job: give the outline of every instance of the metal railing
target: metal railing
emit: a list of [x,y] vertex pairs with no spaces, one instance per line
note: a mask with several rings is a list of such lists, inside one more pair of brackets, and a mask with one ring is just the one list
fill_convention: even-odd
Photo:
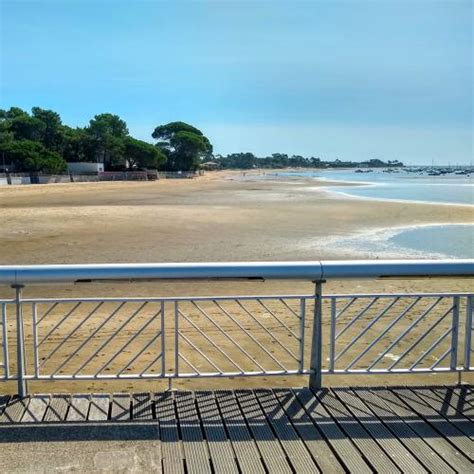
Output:
[[[0,267],[0,283],[10,283],[15,289],[15,299],[0,300],[0,381],[18,380],[18,394],[26,394],[26,381],[57,380],[98,380],[167,379],[217,377],[308,375],[310,386],[320,387],[322,374],[383,374],[473,371],[472,353],[474,294],[466,293],[372,294],[324,295],[321,275],[332,272],[341,278],[423,274],[431,267],[431,276],[472,276],[473,262],[425,262],[425,268],[400,263],[387,273],[384,261],[371,267],[365,262],[336,263],[330,268],[322,262],[279,264],[213,264],[146,266],[143,276],[138,275],[143,266],[75,267],[56,267],[59,277],[51,267]],[[254,278],[260,274],[267,278],[294,278],[309,279],[316,274],[314,294],[299,295],[142,298],[23,298],[23,285],[51,281],[90,280],[108,278],[123,280],[152,277],[181,279],[188,271],[195,278],[213,278],[222,271],[221,278]]]

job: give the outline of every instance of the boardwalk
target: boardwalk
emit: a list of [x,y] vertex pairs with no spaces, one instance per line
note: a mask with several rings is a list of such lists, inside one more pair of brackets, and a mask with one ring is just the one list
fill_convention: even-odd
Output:
[[151,471],[200,473],[213,472],[291,473],[338,472],[472,472],[474,452],[474,387],[464,385],[455,387],[340,388],[311,391],[307,388],[295,389],[178,392],[127,394],[35,395],[22,399],[6,396],[0,398],[0,439],[1,443],[0,470],[22,472],[68,470],[95,472],[132,471]]

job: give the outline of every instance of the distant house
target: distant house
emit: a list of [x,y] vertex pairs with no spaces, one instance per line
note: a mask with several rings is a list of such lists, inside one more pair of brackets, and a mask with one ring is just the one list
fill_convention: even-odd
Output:
[[208,161],[201,164],[201,168],[205,170],[215,170],[219,168],[220,167],[219,163],[212,161]]
[[104,171],[104,163],[88,162],[68,162],[67,165],[69,173],[74,174],[98,174]]

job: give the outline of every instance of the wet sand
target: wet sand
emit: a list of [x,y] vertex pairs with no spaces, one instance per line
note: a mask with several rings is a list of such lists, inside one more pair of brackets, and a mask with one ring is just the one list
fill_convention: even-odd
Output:
[[[437,223],[472,223],[473,211],[468,207],[360,200],[347,197],[336,197],[323,189],[328,184],[306,179],[279,181],[237,172],[215,172],[193,180],[164,180],[156,182],[96,183],[0,187],[0,264],[235,261],[344,259],[358,257],[350,251],[325,247],[324,242],[329,238],[382,227]],[[138,284],[108,284],[32,287],[25,290],[25,296],[59,297],[112,296],[164,296],[285,293],[312,294],[312,284],[303,282],[227,283],[168,282]],[[449,280],[400,280],[327,282],[325,293],[340,293],[380,291],[472,291],[472,281],[465,279]],[[163,386],[162,382],[131,382],[63,382],[56,384],[49,382],[34,385],[35,391],[148,390]],[[379,376],[376,383],[420,383],[427,380],[433,383],[452,382],[456,376],[434,375],[426,377]],[[374,383],[374,378],[350,377],[328,377],[330,383]],[[201,380],[192,383],[178,382],[176,386],[223,387],[224,380]],[[226,386],[262,386],[262,379],[256,378],[227,380]],[[286,376],[271,383],[299,385],[302,381]],[[0,297],[12,297],[11,289],[0,288]],[[88,333],[77,331],[75,336],[79,341]],[[31,335],[30,320],[25,318],[26,329]],[[51,316],[51,325],[61,316]],[[139,318],[136,324],[143,324],[144,320]]]

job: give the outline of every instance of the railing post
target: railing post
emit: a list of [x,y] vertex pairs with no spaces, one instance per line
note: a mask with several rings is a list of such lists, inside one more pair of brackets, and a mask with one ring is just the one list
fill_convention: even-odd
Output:
[[451,349],[451,353],[450,370],[455,371],[457,367],[458,350],[459,328],[459,296],[455,296],[453,299],[453,305],[452,328]]
[[22,290],[25,285],[11,285],[15,290],[16,318],[17,340],[17,376],[18,396],[22,398],[27,395],[27,384],[25,378],[25,359],[24,334],[23,319],[22,296]]
[[315,288],[314,312],[313,325],[313,330],[312,335],[310,367],[311,373],[309,379],[309,387],[312,389],[319,389],[322,385],[322,305],[322,287],[323,281],[315,281]]
[[465,337],[465,343],[464,366],[464,370],[469,371],[471,363],[472,338],[473,326],[473,313],[474,309],[473,300],[473,296],[467,296],[466,309],[466,314]]

